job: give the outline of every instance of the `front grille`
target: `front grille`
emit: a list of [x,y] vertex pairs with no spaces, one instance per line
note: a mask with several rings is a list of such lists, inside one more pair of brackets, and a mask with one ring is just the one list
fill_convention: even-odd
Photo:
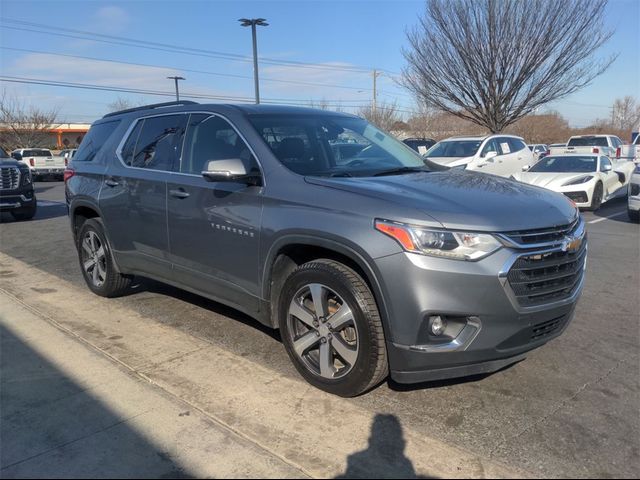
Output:
[[572,200],[577,203],[587,203],[588,201],[588,197],[586,192],[582,191],[583,192],[564,192],[564,195],[571,199]]
[[18,168],[14,167],[0,167],[0,190],[14,190],[18,188],[20,179],[20,173]]
[[579,286],[583,276],[587,245],[585,237],[577,251],[556,251],[544,253],[537,253],[525,254],[517,259],[508,273],[508,282],[520,305],[525,307],[541,305],[558,301],[571,297]]
[[630,191],[630,195],[632,196],[636,196],[640,195],[640,184],[636,184],[632,183],[631,186]]
[[536,244],[547,243],[555,243],[563,240],[568,235],[576,230],[579,226],[580,220],[579,216],[575,221],[567,225],[551,228],[521,231],[515,231],[503,233],[502,236],[523,247],[525,247]]

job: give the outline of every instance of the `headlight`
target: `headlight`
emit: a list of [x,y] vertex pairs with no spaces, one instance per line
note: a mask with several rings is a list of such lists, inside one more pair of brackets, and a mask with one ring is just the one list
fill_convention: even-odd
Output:
[[32,181],[31,174],[29,169],[20,169],[20,171],[22,178],[22,185],[24,186],[28,185],[33,182]]
[[562,185],[565,186],[580,184],[585,183],[593,179],[594,177],[590,175],[587,175],[567,182]]
[[502,244],[491,234],[468,232],[461,232],[426,228],[380,220],[376,220],[375,229],[395,239],[408,252],[453,259],[474,261],[486,257],[500,248]]

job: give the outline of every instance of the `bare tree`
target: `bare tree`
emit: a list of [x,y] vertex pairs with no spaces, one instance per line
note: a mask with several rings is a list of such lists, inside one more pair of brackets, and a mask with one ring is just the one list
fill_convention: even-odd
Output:
[[113,101],[106,105],[110,113],[112,112],[124,110],[144,105],[145,103],[143,99],[139,99],[138,101],[134,101],[122,97],[118,97]]
[[404,69],[401,83],[422,102],[483,126],[493,132],[498,132],[546,103],[566,96],[582,88],[607,69],[616,57],[600,60],[593,59],[593,55],[613,34],[604,27],[606,0],[426,0],[426,9],[417,27],[407,33],[410,47],[402,52],[409,65]]
[[630,96],[625,96],[624,98],[616,99],[612,107],[611,122],[613,128],[620,130],[631,130],[640,125],[640,105],[634,97]]
[[392,130],[393,125],[401,120],[397,105],[395,102],[391,103],[385,102],[378,102],[375,109],[371,106],[360,107],[357,112],[357,115],[364,118],[371,123],[375,125],[379,128],[387,131]]
[[51,130],[57,127],[58,109],[44,110],[31,105],[28,106],[14,95],[8,94],[4,89],[0,97],[0,146],[5,150],[10,151],[16,148],[35,147],[50,147],[52,141]]

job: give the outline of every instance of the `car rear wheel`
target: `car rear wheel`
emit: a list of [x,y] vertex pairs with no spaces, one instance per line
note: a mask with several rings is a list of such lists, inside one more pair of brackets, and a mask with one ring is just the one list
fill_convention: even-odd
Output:
[[130,286],[132,278],[118,273],[104,230],[104,226],[99,218],[87,219],[80,229],[77,239],[77,247],[80,265],[85,280],[89,288],[98,295],[106,297],[114,297],[119,296],[126,292]]
[[330,393],[346,397],[356,396],[374,387],[388,375],[386,349],[382,324],[374,297],[363,279],[353,270],[333,260],[320,259],[301,265],[285,281],[280,299],[279,310],[280,314],[279,323],[284,345],[297,370],[310,384]]
[[595,211],[601,206],[603,197],[603,184],[599,182],[595,186],[594,190],[591,203],[589,210]]

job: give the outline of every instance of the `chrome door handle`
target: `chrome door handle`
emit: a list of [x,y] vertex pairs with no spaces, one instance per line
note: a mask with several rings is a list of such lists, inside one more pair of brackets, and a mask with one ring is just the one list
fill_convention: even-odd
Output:
[[105,182],[106,185],[110,187],[115,187],[119,185],[119,182],[116,181],[112,179],[106,179]]
[[176,189],[178,190],[170,190],[169,193],[171,196],[176,198],[183,199],[187,198],[191,195],[189,193],[181,189]]

